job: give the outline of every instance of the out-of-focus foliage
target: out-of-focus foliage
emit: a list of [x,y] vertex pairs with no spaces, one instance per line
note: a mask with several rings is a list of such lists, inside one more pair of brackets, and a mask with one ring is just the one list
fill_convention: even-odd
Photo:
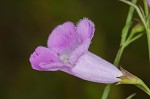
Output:
[[[46,46],[48,36],[54,27],[66,21],[71,21],[76,22],[80,19],[84,17],[88,17],[95,23],[96,27],[95,35],[91,45],[90,50],[94,53],[111,62],[114,60],[116,53],[119,48],[119,44],[120,40],[121,30],[125,22],[126,17],[128,9],[128,6],[125,5],[117,0],[2,0],[0,3],[1,4],[0,15],[0,74],[0,99],[100,99],[104,88],[104,84],[92,83],[93,82],[84,81],[78,78],[69,75],[62,72],[41,72],[33,70],[30,65],[29,60],[30,55],[34,50],[37,46],[41,45]],[[127,70],[141,78],[150,86],[149,79],[148,75],[150,70],[148,60],[148,53],[147,49],[146,36],[143,37],[128,47],[123,55],[120,65],[124,67]],[[137,99],[148,99],[148,96],[146,94],[135,87],[126,85],[113,86],[110,96],[110,99],[123,99],[128,96],[132,93],[136,92],[138,94],[134,97]]]

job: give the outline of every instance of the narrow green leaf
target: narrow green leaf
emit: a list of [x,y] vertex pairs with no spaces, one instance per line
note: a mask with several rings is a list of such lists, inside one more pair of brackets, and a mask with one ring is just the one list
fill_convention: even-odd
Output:
[[139,34],[131,39],[131,40],[128,41],[125,46],[127,46],[136,40],[143,36],[143,33]]
[[131,99],[137,94],[135,93],[132,94],[125,99]]
[[126,41],[128,41],[132,39],[136,34],[144,31],[144,29],[143,25],[139,24],[135,25],[132,29],[131,32],[128,37]]

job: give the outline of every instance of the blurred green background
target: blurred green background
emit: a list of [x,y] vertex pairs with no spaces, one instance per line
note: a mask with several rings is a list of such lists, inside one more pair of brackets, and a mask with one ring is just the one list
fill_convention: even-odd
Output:
[[[0,99],[100,99],[104,88],[105,84],[102,84],[85,81],[75,77],[67,74],[63,72],[42,72],[36,71],[32,69],[29,60],[30,55],[38,45],[42,45],[46,47],[47,39],[53,28],[62,23],[66,21],[72,21],[76,23],[78,20],[84,17],[88,17],[95,23],[96,27],[95,35],[90,48],[90,51],[113,63],[116,54],[119,47],[120,37],[122,28],[124,25],[126,17],[128,10],[128,6],[122,3],[117,0],[0,0],[1,7],[0,12],[0,67]],[[136,75],[144,80],[146,84],[150,87],[150,69],[148,59],[148,52],[147,47],[146,36],[144,36],[128,47],[125,51],[121,60],[120,65],[124,67],[127,70]],[[123,99],[133,93],[138,93],[134,99],[149,99],[148,95],[143,92],[137,88],[131,85],[121,85],[117,86],[113,86],[110,95],[109,99]]]

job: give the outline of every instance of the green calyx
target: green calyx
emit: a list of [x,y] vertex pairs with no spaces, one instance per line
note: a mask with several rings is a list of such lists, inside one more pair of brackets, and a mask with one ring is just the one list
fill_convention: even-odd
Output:
[[119,77],[121,80],[121,81],[117,83],[119,84],[132,84],[136,86],[145,92],[150,96],[150,90],[147,86],[141,79],[134,75],[130,73],[121,67],[120,69],[123,74],[123,76]]

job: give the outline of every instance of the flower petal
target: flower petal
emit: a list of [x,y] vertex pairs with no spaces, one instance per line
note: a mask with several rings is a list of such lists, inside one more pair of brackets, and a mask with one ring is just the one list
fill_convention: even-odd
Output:
[[53,49],[54,50],[58,53],[63,54],[70,54],[75,48],[78,44],[77,38],[76,29],[73,23],[69,22],[67,22],[65,23],[61,25],[60,25],[53,30],[48,39],[48,47]]
[[56,53],[50,49],[43,47],[39,46],[41,47],[37,47],[33,53],[30,57],[30,61],[33,69],[43,71],[54,71],[59,70],[62,66],[60,62],[59,63],[59,59]]
[[72,22],[67,22],[61,25],[60,25],[53,30],[48,39],[48,47],[55,51],[55,52],[59,54],[59,56],[64,56],[68,57],[69,61],[74,64],[78,59],[81,56],[86,52],[87,52],[92,38],[94,34],[94,30],[95,30],[93,22],[92,22],[86,18],[82,19],[84,20],[80,20],[76,28]]
[[78,37],[78,42],[80,42],[80,43],[71,54],[70,56],[70,60],[73,62],[76,62],[80,56],[81,56],[86,52],[87,52],[91,42],[91,40],[94,34],[95,29],[94,27],[94,23],[89,20],[90,19],[85,18],[81,20],[80,20],[77,26],[77,30],[76,30]]
[[90,52],[87,52],[87,53],[80,57],[76,65],[76,66],[73,67],[71,71],[72,71],[72,75],[76,76],[85,80],[92,81],[92,82],[107,83],[112,83],[120,81],[120,79],[118,77],[122,76],[122,72],[116,67],[110,63],[99,57],[95,55]]
[[149,8],[150,6],[150,0],[147,0],[148,4]]
[[85,19],[80,20],[78,24],[77,25],[77,33],[79,36],[81,40],[81,42],[85,41],[86,39],[90,39],[91,40],[94,34],[95,28],[94,23],[87,18],[83,18]]
[[90,43],[91,39],[90,41],[89,39],[85,41],[76,48],[75,49],[71,54],[70,56],[70,60],[72,63],[76,63],[77,61],[80,57],[81,56],[87,52],[90,44],[91,42]]

